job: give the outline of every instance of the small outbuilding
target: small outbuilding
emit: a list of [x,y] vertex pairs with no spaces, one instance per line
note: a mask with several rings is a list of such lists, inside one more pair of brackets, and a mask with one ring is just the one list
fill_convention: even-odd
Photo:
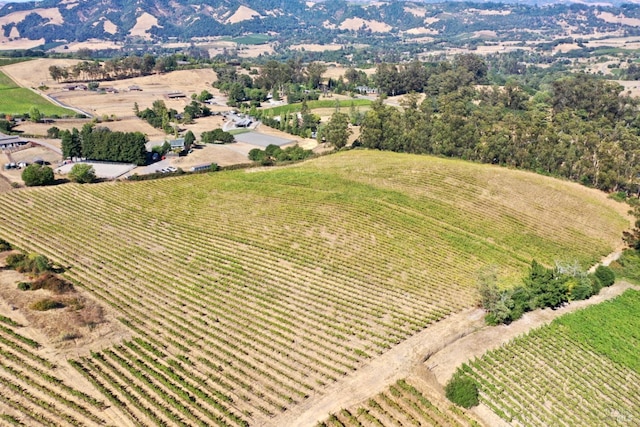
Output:
[[0,133],[0,150],[3,151],[10,150],[27,145],[31,142],[18,136],[4,134]]

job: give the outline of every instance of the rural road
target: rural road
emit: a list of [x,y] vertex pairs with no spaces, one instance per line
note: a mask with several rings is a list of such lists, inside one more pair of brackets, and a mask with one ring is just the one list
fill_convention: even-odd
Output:
[[272,426],[310,427],[327,418],[330,414],[363,401],[384,390],[398,380],[407,377],[415,366],[419,365],[427,358],[450,344],[484,326],[484,311],[478,308],[465,310],[442,320],[404,341],[343,379],[325,389],[321,395],[312,396],[306,401],[272,420],[267,424]]
[[[425,374],[425,366],[434,376],[430,381],[437,381],[435,388],[443,386],[461,364],[473,358],[482,356],[486,351],[497,348],[508,341],[533,329],[547,324],[561,315],[616,297],[629,288],[640,289],[640,287],[621,281],[610,287],[602,289],[600,293],[587,300],[573,302],[557,310],[545,309],[527,313],[519,320],[510,324],[493,327],[484,324],[484,311],[478,308],[466,310],[448,317],[438,322],[399,344],[321,392],[311,396],[304,402],[264,424],[270,426],[312,427],[324,420],[331,414],[364,402],[372,396],[381,392],[398,380],[414,374],[429,382]],[[475,413],[490,423],[496,421],[491,411],[483,411],[481,407]],[[602,259],[607,263],[620,256],[619,250]]]

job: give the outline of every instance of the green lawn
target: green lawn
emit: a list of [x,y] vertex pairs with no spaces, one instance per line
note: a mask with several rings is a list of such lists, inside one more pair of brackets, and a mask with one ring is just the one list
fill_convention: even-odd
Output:
[[20,87],[4,73],[0,72],[0,115],[10,114],[14,115],[28,113],[32,107],[36,107],[40,112],[46,116],[56,115],[61,116],[72,116],[76,113],[71,110],[56,106],[42,97],[27,88]]

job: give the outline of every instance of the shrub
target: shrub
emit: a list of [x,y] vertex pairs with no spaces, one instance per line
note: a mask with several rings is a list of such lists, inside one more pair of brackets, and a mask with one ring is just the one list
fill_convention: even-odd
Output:
[[586,278],[579,281],[576,285],[571,288],[571,296],[572,300],[583,300],[588,298],[594,294],[594,289],[591,280]]
[[612,269],[606,266],[601,265],[596,268],[595,273],[595,277],[597,277],[603,287],[607,287],[612,285],[615,281],[615,274]]
[[24,291],[32,290],[32,284],[29,282],[19,282],[17,286],[18,289]]
[[52,168],[47,166],[43,166],[38,164],[31,164],[26,167],[23,171],[21,177],[24,182],[26,186],[42,186],[52,184],[54,181],[54,174]]
[[69,178],[73,181],[81,184],[85,183],[89,183],[93,182],[96,178],[95,169],[91,165],[84,163],[76,163],[71,169],[69,173]]
[[26,255],[23,253],[16,253],[8,255],[5,262],[10,269],[19,270],[23,265],[26,258]]
[[8,242],[3,239],[0,239],[0,252],[11,250],[13,249],[12,245]]
[[445,388],[446,396],[450,401],[465,408],[470,408],[479,404],[479,394],[477,384],[473,379],[459,374],[456,374],[448,383]]
[[14,269],[20,272],[25,272],[35,274],[40,274],[46,271],[50,271],[52,268],[50,262],[45,256],[33,253],[26,255],[23,253],[19,253],[15,254],[10,254],[6,259],[6,263],[9,268]]
[[34,303],[29,307],[33,310],[40,311],[47,311],[53,309],[65,308],[65,306],[62,302],[54,300],[50,298],[45,298]]
[[31,289],[35,290],[38,289],[45,289],[50,291],[56,294],[60,294],[73,291],[74,290],[73,285],[69,282],[52,273],[45,273],[36,279],[32,284]]
[[60,130],[58,127],[54,126],[47,130],[47,137],[50,138],[59,138],[60,136]]

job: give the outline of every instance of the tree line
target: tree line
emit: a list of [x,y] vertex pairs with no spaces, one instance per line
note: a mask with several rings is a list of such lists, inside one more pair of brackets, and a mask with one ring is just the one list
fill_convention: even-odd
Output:
[[78,81],[115,80],[141,76],[171,71],[176,70],[179,65],[178,61],[186,59],[185,55],[170,55],[157,57],[151,54],[146,54],[142,56],[134,55],[113,58],[102,62],[96,59],[91,61],[84,60],[79,62],[74,65],[67,67],[53,65],[49,67],[49,74],[56,82],[65,81]]
[[75,128],[71,131],[65,130],[60,132],[62,153],[64,158],[82,158],[91,160],[133,163],[137,165],[145,165],[147,160],[147,153],[146,146],[147,138],[142,132],[115,132],[103,127],[95,127],[91,124],[86,124],[80,132]]
[[375,102],[362,121],[360,143],[367,148],[453,157],[531,170],[546,174],[563,177],[607,191],[625,191],[630,194],[640,194],[638,175],[640,171],[640,123],[637,113],[639,100],[623,94],[623,86],[585,74],[566,75],[536,91],[522,87],[512,80],[501,86],[477,85],[484,77],[484,73],[475,60],[468,63],[475,68],[459,63],[444,63],[431,72],[420,92],[424,93],[423,98],[413,91],[403,98],[400,109],[384,104],[382,98]]

